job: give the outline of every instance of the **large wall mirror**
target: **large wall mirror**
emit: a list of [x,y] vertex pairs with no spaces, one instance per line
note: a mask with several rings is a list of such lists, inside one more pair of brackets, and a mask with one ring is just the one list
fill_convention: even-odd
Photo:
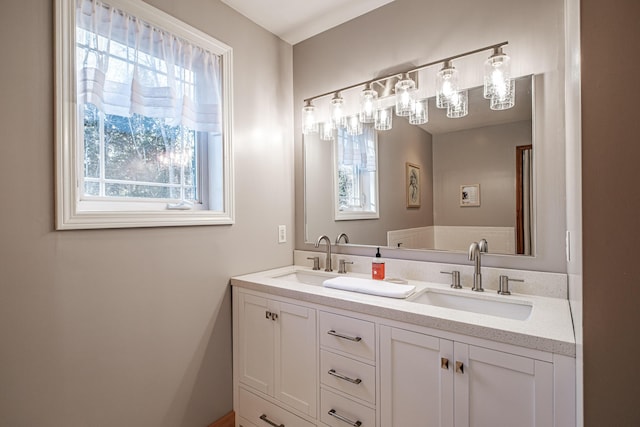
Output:
[[484,238],[488,240],[490,253],[529,256],[535,256],[535,184],[533,163],[535,158],[533,79],[529,76],[516,79],[516,107],[494,112],[483,97],[481,87],[469,89],[469,114],[464,118],[448,119],[444,110],[436,108],[434,98],[428,100],[429,122],[419,126],[410,125],[404,117],[394,117],[392,130],[386,131],[364,131],[363,142],[338,136],[331,141],[323,140],[318,134],[304,135],[305,242],[313,242],[321,234],[336,235],[347,232],[350,244],[396,248],[461,252],[468,249],[470,242]]

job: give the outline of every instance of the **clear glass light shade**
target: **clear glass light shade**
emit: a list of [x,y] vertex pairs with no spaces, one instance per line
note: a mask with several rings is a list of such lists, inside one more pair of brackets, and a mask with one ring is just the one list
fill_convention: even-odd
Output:
[[503,90],[496,90],[491,98],[490,105],[491,110],[505,110],[511,108],[515,106],[515,80],[510,80],[508,87],[500,88]]
[[331,101],[331,117],[332,123],[334,128],[337,129],[344,126],[344,100],[338,92]]
[[459,118],[464,117],[468,115],[468,93],[465,89],[465,91],[458,91],[451,97],[451,101],[447,107],[447,114],[446,114],[448,118]]
[[395,107],[396,115],[401,116],[410,116],[415,95],[415,88],[416,90],[415,82],[406,74],[404,74],[401,80],[396,83],[395,88],[395,98],[396,102]]
[[347,118],[346,122],[347,134],[352,135],[356,135],[354,136],[361,135],[363,132],[363,126],[361,122],[360,123],[359,115],[354,115]]
[[428,122],[428,106],[427,99],[420,99],[414,101],[412,113],[409,117],[409,123],[415,125],[420,125],[424,124]]
[[484,98],[489,99],[497,92],[505,93],[509,88],[511,80],[510,61],[510,57],[502,52],[502,48],[495,48],[493,55],[486,60],[484,66]]
[[392,127],[392,120],[393,114],[392,107],[388,107],[386,108],[378,108],[375,113],[375,117],[374,128],[377,130],[390,130]]
[[447,62],[441,70],[436,74],[436,104],[437,108],[446,108],[450,101],[450,100],[454,93],[458,92],[459,88],[458,83],[458,71]]
[[365,123],[374,123],[375,117],[376,106],[378,95],[376,91],[372,89],[368,86],[361,92],[360,99],[360,111],[359,118],[360,122]]
[[335,130],[334,128],[331,120],[327,120],[327,121],[321,124],[320,137],[322,140],[329,141],[333,140],[334,136],[334,132]]
[[307,135],[309,134],[318,132],[318,124],[316,120],[315,113],[315,106],[312,105],[311,102],[307,102],[303,108],[302,112],[303,134]]

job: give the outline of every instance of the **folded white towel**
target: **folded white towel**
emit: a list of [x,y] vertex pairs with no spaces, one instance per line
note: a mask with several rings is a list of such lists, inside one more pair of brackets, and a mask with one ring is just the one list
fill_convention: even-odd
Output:
[[385,281],[350,277],[337,277],[323,281],[323,286],[330,288],[345,290],[368,294],[396,298],[406,298],[414,292],[416,286],[410,285],[405,285],[386,282]]

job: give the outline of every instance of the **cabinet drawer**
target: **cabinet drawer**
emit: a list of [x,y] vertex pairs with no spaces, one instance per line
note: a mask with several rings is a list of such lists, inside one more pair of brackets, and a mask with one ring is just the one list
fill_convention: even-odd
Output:
[[239,417],[247,421],[250,426],[268,427],[272,425],[267,420],[278,426],[291,427],[313,427],[314,425],[291,413],[265,400],[242,388],[239,388]]
[[238,417],[238,423],[239,427],[256,427],[254,424],[249,422],[245,419],[241,417]]
[[375,410],[338,395],[326,389],[321,389],[321,421],[325,424],[334,427],[348,427],[348,425],[366,427],[375,427]]
[[323,350],[321,353],[321,379],[322,383],[370,403],[375,404],[375,367],[340,355]]
[[321,345],[330,348],[357,356],[368,360],[375,361],[375,328],[372,322],[352,318],[345,316],[333,314],[325,312],[320,312],[320,335]]

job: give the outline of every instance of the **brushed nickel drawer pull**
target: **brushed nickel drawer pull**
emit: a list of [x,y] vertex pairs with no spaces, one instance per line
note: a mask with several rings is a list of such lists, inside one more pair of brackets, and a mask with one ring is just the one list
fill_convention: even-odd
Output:
[[277,424],[274,422],[268,419],[267,415],[265,413],[258,418],[266,423],[274,427],[285,427],[285,425],[283,424]]
[[329,415],[334,417],[341,421],[342,421],[354,427],[359,427],[363,424],[362,423],[361,421],[352,421],[345,417],[339,414],[333,409],[331,409],[328,413]]
[[353,379],[342,374],[337,373],[334,369],[329,369],[328,374],[340,379],[345,380],[354,384],[359,384],[363,381],[362,380],[358,378],[357,379]]
[[354,337],[345,335],[338,333],[334,330],[329,330],[327,333],[330,335],[340,338],[355,342],[359,342],[363,339],[362,338],[358,336]]

